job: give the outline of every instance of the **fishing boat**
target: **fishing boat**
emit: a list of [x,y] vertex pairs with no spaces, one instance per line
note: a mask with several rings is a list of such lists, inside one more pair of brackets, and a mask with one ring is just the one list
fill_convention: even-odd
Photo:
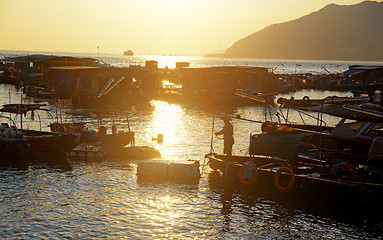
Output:
[[[159,100],[175,103],[185,104],[189,104],[201,106],[228,106],[228,105],[232,106],[249,105],[254,104],[254,101],[247,98],[241,97],[234,92],[224,93],[226,94],[220,94],[216,92],[210,92],[202,90],[195,92],[186,94],[177,90],[178,91],[170,91],[161,91],[158,93],[156,98]],[[258,103],[264,103],[263,99],[260,98],[260,102],[259,100]]]
[[[14,124],[10,127],[7,122],[2,124],[6,128],[3,132],[2,140],[1,144],[4,152],[10,142],[16,144],[11,150],[7,150],[6,156],[19,156],[14,160],[23,165],[27,165],[30,163],[41,163],[56,166],[67,169],[71,168],[70,164],[66,156],[66,152],[73,148],[74,140],[76,136],[74,134],[64,133],[66,134],[49,132],[39,130],[23,129],[23,115],[25,115],[29,112],[31,112],[31,116],[34,116],[34,112],[41,111],[50,111],[42,108],[46,104],[24,104],[4,104],[0,110],[0,117],[6,118]],[[4,113],[16,114],[15,119],[19,116],[20,122],[20,128],[17,128],[14,120],[10,117],[5,117]],[[7,130],[9,133],[5,134]]]
[[127,144],[134,143],[134,132],[130,131],[129,132],[119,131],[118,133],[114,129],[111,134],[107,134],[105,128],[101,125],[99,132],[84,130],[80,132],[80,143],[74,148],[70,151],[69,156],[78,159],[102,159],[108,156],[115,156],[123,150]]
[[235,94],[240,97],[252,100],[256,102],[263,103],[271,103],[275,100],[274,99],[278,92],[274,91],[254,91],[246,92],[241,90],[237,90]]
[[133,51],[131,50],[127,50],[129,51],[124,51],[123,54],[125,56],[133,56]]
[[296,99],[293,97],[289,98],[291,99],[280,97],[282,98],[278,98],[277,103],[283,105],[285,106],[283,107],[309,107],[318,106],[322,104],[338,104],[357,103],[368,102],[371,98],[367,96],[349,97],[328,96],[328,97],[321,99],[311,99],[307,96],[305,96],[301,99]]
[[299,154],[296,150],[299,146],[304,136],[300,134],[290,133],[276,134],[262,133],[251,135],[249,149],[249,155],[238,155],[228,156],[211,152],[204,156],[209,162],[209,166],[214,170],[220,171],[228,184],[236,188],[243,188],[275,198],[288,198],[292,200],[305,199],[312,199],[315,203],[319,200],[350,204],[380,204],[383,199],[383,159],[381,154],[374,155],[363,164],[354,169],[350,162],[340,159],[334,161],[330,158],[322,159]]
[[14,167],[23,169],[27,168],[27,151],[29,150],[28,141],[22,137],[22,132],[13,127],[9,127],[8,123],[2,123],[0,126],[0,167],[4,168],[5,167]]
[[364,162],[368,155],[371,144],[383,128],[383,116],[382,112],[372,110],[364,108],[358,105],[353,105],[323,104],[319,106],[307,107],[299,107],[297,111],[301,114],[300,110],[313,111],[330,115],[335,116],[340,118],[339,122],[334,126],[328,126],[323,119],[323,115],[319,118],[316,125],[306,124],[290,123],[286,118],[274,124],[269,123],[270,130],[282,127],[286,130],[291,132],[300,133],[306,137],[301,141],[312,145],[305,145],[311,150],[316,149],[322,151],[328,151],[340,154],[345,158],[357,165]]

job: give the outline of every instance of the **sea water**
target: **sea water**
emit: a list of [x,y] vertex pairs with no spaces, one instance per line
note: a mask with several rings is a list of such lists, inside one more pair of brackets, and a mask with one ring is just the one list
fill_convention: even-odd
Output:
[[[73,167],[72,171],[33,166],[27,170],[7,169],[0,170],[0,239],[196,239],[375,239],[382,238],[383,223],[379,213],[361,213],[355,209],[341,210],[317,203],[303,204],[279,201],[262,196],[241,191],[234,191],[225,187],[225,181],[208,167],[201,167],[202,176],[198,184],[185,184],[169,182],[145,182],[137,181],[137,166],[140,161],[119,161],[111,159],[103,161],[72,161]],[[136,145],[156,147],[162,154],[160,161],[171,163],[186,163],[190,160],[199,160],[202,166],[206,152],[223,152],[223,140],[212,137],[212,130],[221,129],[224,123],[217,117],[224,113],[254,120],[277,120],[275,114],[278,109],[274,106],[248,106],[213,108],[172,104],[160,101],[152,101],[150,109],[133,109],[127,113],[107,116],[102,121],[110,132],[113,124],[117,125],[118,129],[128,131],[127,117],[131,130],[135,132]],[[233,148],[234,154],[246,154],[250,131],[260,131],[260,124],[237,119],[233,119],[235,144]],[[239,59],[200,59],[190,57],[191,66],[228,65],[258,65],[282,68],[281,62]],[[309,62],[305,63],[293,61],[288,63],[282,62],[287,72],[298,72],[300,68],[312,69],[312,72],[321,72],[322,65],[334,66],[334,72],[347,70],[347,63]],[[97,127],[95,116],[72,116],[65,112],[66,108],[53,103],[47,103],[46,108],[50,109],[54,118],[78,121],[84,121],[90,129]],[[112,56],[102,56],[103,60],[117,66],[128,66],[132,64],[141,64],[147,59],[168,59],[167,64],[159,61],[159,65],[172,66],[168,56],[148,57],[140,56],[136,57]],[[21,90],[9,85],[0,85],[0,104],[21,102]],[[293,95],[297,98],[305,95],[315,98],[336,95],[351,95],[346,92],[335,92],[303,90],[297,93],[282,95],[286,98]],[[52,117],[42,113],[40,117],[42,130],[47,130]],[[23,119],[27,128],[41,128],[27,114]],[[151,140],[159,134],[163,134],[164,138],[162,144]],[[327,116],[326,123],[330,125],[335,124],[338,119]],[[290,117],[298,121],[300,115],[290,113]],[[178,57],[177,61],[187,61],[186,57]]]

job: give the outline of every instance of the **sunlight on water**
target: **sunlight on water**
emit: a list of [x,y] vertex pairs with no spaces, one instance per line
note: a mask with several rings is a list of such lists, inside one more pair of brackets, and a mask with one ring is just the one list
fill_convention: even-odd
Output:
[[148,127],[155,135],[162,134],[164,138],[164,143],[159,145],[159,150],[163,156],[170,156],[182,150],[177,146],[185,131],[185,127],[184,118],[185,110],[180,107],[179,105],[171,104],[161,101],[151,101],[155,108],[152,116],[151,123]]

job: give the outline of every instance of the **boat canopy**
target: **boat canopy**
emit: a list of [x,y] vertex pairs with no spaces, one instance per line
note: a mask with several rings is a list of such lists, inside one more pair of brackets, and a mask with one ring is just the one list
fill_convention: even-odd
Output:
[[0,112],[4,112],[18,114],[24,114],[28,112],[28,111],[41,110],[42,105],[43,106],[46,106],[46,104],[6,104],[1,107]]
[[343,105],[323,104],[324,105],[320,105],[312,107],[297,107],[297,109],[309,111],[320,112],[334,116],[348,119],[364,121],[373,122],[383,122],[383,116],[382,112],[367,109],[360,107],[356,105],[346,105],[348,104]]
[[[301,134],[284,134],[278,135],[272,134],[262,133],[260,134],[256,134],[251,137],[249,151],[250,155],[262,155],[282,158],[283,159],[292,159],[294,156],[299,143],[305,136]],[[285,147],[279,147],[283,145]]]

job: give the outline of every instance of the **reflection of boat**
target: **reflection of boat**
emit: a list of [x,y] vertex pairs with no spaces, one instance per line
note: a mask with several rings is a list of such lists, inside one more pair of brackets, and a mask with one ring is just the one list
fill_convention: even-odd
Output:
[[126,56],[133,56],[133,51],[131,50],[127,50],[129,51],[124,51],[123,55]]

